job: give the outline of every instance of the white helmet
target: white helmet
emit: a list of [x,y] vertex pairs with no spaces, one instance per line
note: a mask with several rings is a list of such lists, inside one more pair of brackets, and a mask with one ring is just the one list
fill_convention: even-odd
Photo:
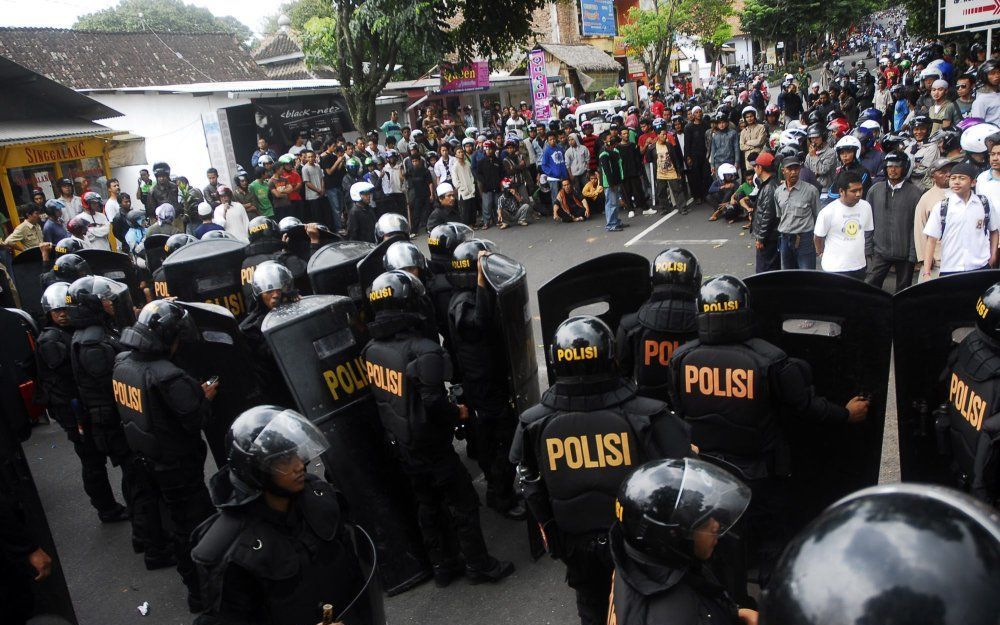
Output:
[[881,125],[877,121],[873,120],[866,120],[860,124],[859,127],[871,130],[876,136],[881,133]]
[[940,78],[942,75],[942,73],[938,66],[934,65],[930,65],[924,69],[920,73],[920,79],[922,80],[930,78]]
[[777,144],[780,149],[788,146],[799,146],[799,136],[789,130],[785,130],[779,136]]
[[858,139],[851,135],[845,135],[836,143],[835,148],[836,152],[839,152],[843,149],[853,149],[857,155],[860,154],[862,147]]
[[442,197],[447,194],[454,192],[454,188],[449,182],[444,182],[436,186],[436,193],[438,197]]
[[724,163],[719,166],[717,170],[717,174],[720,180],[724,180],[725,176],[729,175],[736,176],[738,173],[737,168],[733,165],[728,163]]
[[723,102],[731,104],[735,102],[736,98],[735,95],[731,94],[726,96],[723,100]]
[[989,123],[981,123],[973,126],[964,131],[961,136],[960,143],[962,149],[967,152],[974,153],[985,153],[987,150],[986,139],[996,133],[1000,133],[1000,128],[993,124]]
[[374,186],[368,182],[364,181],[360,181],[353,184],[350,189],[350,196],[352,201],[359,202],[362,200],[362,194],[371,194],[374,190]]
[[756,117],[757,113],[757,110],[752,106],[747,106],[742,109],[742,111],[741,116],[745,116],[748,113],[753,113]]

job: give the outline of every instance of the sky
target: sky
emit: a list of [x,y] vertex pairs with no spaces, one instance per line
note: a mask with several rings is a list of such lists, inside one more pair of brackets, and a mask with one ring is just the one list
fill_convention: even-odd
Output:
[[[82,15],[113,6],[118,4],[118,0],[0,0],[0,26],[32,26],[62,28],[68,28]],[[206,8],[218,16],[232,15],[248,26],[252,30],[259,35],[265,17],[276,12],[280,2],[273,0],[183,0],[188,4]]]

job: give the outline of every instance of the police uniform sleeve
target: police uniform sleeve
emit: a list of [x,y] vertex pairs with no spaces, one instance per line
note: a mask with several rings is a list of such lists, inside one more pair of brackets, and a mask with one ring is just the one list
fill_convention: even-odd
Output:
[[64,363],[69,354],[67,347],[63,342],[56,340],[45,340],[38,343],[37,353],[40,361],[47,367],[54,370]]
[[787,418],[798,419],[820,424],[829,424],[846,423],[849,415],[847,408],[836,404],[816,394],[812,382],[811,368],[807,362],[794,358],[788,358],[774,366],[775,379],[777,395]]
[[420,355],[409,364],[407,368],[410,375],[416,381],[422,401],[429,414],[444,416],[450,421],[458,421],[459,409],[449,402],[444,384],[451,377],[452,369],[449,357],[439,348]]
[[161,381],[159,387],[163,400],[168,408],[177,418],[182,427],[192,432],[198,432],[201,428],[207,402],[200,384],[195,379],[179,370],[176,375]]
[[230,563],[225,571],[220,600],[218,609],[211,614],[217,625],[256,625],[268,622],[267,615],[267,608],[260,599],[268,594],[262,585],[250,572],[235,564]]
[[8,557],[12,559],[19,559],[24,558],[36,551],[39,547],[24,521],[15,501],[5,495],[0,495],[0,556]]

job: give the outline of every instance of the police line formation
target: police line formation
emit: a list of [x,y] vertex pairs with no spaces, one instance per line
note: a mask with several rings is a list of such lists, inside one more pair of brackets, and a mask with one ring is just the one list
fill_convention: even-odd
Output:
[[[1000,525],[996,512],[1000,326],[1000,270],[958,274],[915,286],[894,295],[844,276],[812,271],[778,271],[742,280],[726,274],[705,279],[692,252],[670,247],[650,262],[635,254],[617,253],[586,261],[544,284],[537,293],[550,387],[540,394],[525,268],[464,225],[450,222],[432,229],[427,259],[410,241],[406,218],[387,213],[377,223],[378,244],[322,239],[298,222],[257,217],[249,224],[249,245],[222,233],[199,241],[180,233],[163,242],[163,254],[145,254],[155,287],[144,292],[127,255],[57,246],[54,260],[14,264],[25,309],[0,309],[5,412],[3,441],[5,461],[30,476],[17,442],[27,437],[28,412],[43,407],[64,428],[81,462],[83,486],[101,522],[131,522],[133,547],[149,569],[177,566],[197,623],[382,623],[382,591],[396,595],[430,578],[442,588],[463,575],[473,584],[503,580],[515,567],[490,553],[480,528],[480,501],[453,442],[462,437],[486,475],[486,505],[527,528],[532,555],[562,559],[582,623],[756,623],[788,625],[873,622],[996,624],[1000,607]],[[7,587],[13,623],[30,615],[32,591],[44,597],[33,608],[76,622],[41,504],[29,478],[15,481],[11,491],[27,514],[26,543],[54,557],[52,577],[42,582],[15,576]],[[894,345],[902,485],[877,486],[890,362]],[[123,504],[115,500],[105,460],[121,471]],[[571,315],[576,308],[599,300],[608,303],[602,316]],[[206,483],[202,468],[209,449],[219,469]],[[33,402],[21,402],[25,386],[35,390]],[[324,475],[306,470],[321,457]]]

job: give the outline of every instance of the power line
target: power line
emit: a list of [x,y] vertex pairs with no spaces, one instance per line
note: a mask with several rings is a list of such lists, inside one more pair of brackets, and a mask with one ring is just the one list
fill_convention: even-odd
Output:
[[142,13],[139,13],[138,16],[145,30],[154,36],[160,43],[174,54],[178,58],[185,62],[193,69],[204,77],[209,82],[215,82],[212,78],[188,60],[181,54],[172,49],[156,32],[151,29],[145,21]]

